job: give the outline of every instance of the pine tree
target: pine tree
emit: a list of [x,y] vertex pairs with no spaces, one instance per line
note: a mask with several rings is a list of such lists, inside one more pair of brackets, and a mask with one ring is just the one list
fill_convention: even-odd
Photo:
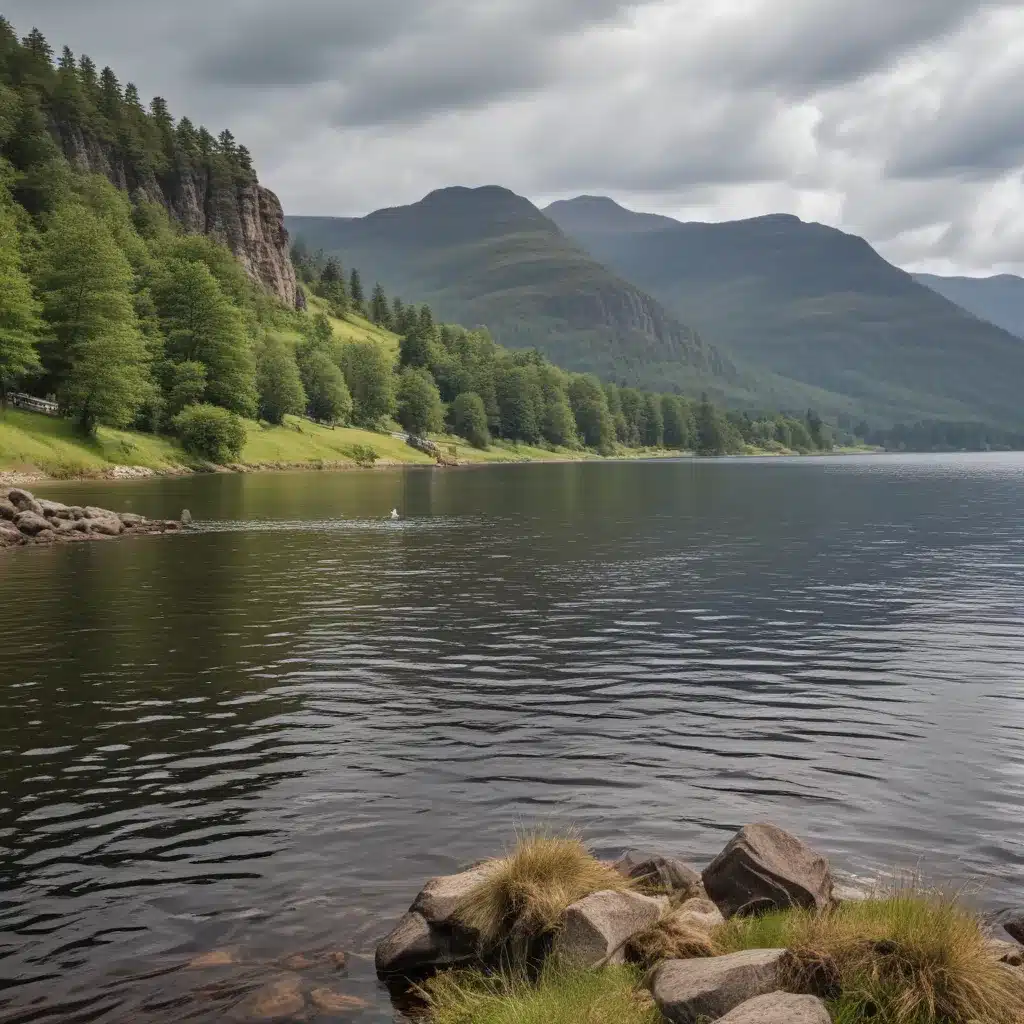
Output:
[[353,268],[351,272],[348,294],[353,307],[358,312],[362,312],[365,298],[358,269]]
[[59,61],[52,103],[55,117],[62,124],[90,127],[91,102],[82,84],[74,54],[66,45]]
[[164,277],[154,286],[154,298],[165,335],[168,355],[175,362],[191,361],[203,364],[207,371],[206,401],[246,416],[255,415],[257,403],[254,361],[241,312],[228,298],[207,266],[198,260],[171,260]]
[[370,311],[372,321],[378,325],[387,328],[391,328],[391,310],[381,284],[376,283],[372,293]]
[[428,305],[425,304],[420,307],[417,316],[416,326],[417,332],[424,342],[428,344],[434,341],[436,332],[435,323],[432,311]]
[[392,329],[400,333],[404,322],[404,305],[400,297],[394,296],[392,303],[392,315],[391,319]]
[[119,81],[111,68],[108,66],[103,68],[100,76],[99,93],[99,112],[106,118],[112,130],[121,117],[123,98]]
[[127,426],[150,393],[149,355],[138,326],[132,294],[133,278],[131,267],[105,223],[82,206],[69,204],[58,210],[43,240],[39,281],[50,338],[44,350],[45,364],[63,407],[85,434],[93,434],[98,423]]
[[699,454],[706,455],[724,454],[726,450],[726,438],[724,426],[721,416],[710,401],[706,393],[703,393],[698,407],[695,419],[696,449]]
[[21,242],[14,213],[9,200],[0,187],[0,407],[5,406],[8,389],[28,374],[40,368],[36,342],[41,325],[38,305],[33,296],[31,286],[22,266]]

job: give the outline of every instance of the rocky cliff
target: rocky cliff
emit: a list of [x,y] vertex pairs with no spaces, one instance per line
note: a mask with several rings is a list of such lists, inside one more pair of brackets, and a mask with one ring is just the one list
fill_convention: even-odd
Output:
[[114,148],[76,128],[71,129],[57,125],[53,127],[68,160],[76,169],[104,175],[115,185],[133,195],[162,204],[187,232],[210,235],[229,247],[252,277],[290,307],[297,302],[296,276],[289,256],[289,238],[280,201],[273,192],[259,184],[255,179],[215,181],[207,169],[180,164],[158,175],[148,170],[140,170],[121,157]]

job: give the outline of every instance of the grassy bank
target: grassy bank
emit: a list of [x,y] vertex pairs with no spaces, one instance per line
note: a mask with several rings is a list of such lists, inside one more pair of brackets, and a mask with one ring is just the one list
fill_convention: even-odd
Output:
[[[170,437],[100,427],[94,440],[77,435],[69,421],[39,414],[10,409],[0,416],[0,472],[67,479],[109,476],[118,467],[135,467],[160,473],[181,473],[204,469]],[[283,426],[270,426],[246,421],[247,437],[240,464],[248,468],[342,468],[360,465],[359,449],[371,448],[376,454],[380,465],[433,465],[435,460],[390,435],[346,427],[331,428],[289,416]],[[597,458],[595,454],[571,449],[552,450],[497,441],[485,452],[473,448],[460,439],[447,436],[436,438],[446,456],[462,464],[476,464]]]

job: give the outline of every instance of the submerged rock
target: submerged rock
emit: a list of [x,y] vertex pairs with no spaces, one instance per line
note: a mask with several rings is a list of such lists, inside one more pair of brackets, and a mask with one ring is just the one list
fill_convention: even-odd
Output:
[[621,964],[625,962],[625,947],[631,937],[654,926],[668,907],[667,897],[653,897],[631,892],[604,891],[593,894],[567,908],[564,913],[553,943],[552,952],[559,960],[575,967],[588,968],[604,963]]
[[728,917],[738,914],[750,914],[793,907],[825,909],[832,904],[833,882],[827,859],[817,853],[799,839],[772,824],[752,824],[744,827],[704,871],[702,878],[708,895]]
[[756,997],[774,992],[780,987],[782,970],[788,952],[781,949],[743,951],[725,956],[702,959],[665,961],[652,971],[648,982],[653,996],[664,1017],[674,1024],[694,1024],[703,1019],[718,1020],[740,1005]]

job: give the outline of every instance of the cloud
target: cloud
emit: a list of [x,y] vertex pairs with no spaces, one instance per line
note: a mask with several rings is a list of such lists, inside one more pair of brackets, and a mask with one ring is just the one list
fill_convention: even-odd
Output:
[[1024,12],[1017,3],[983,0],[699,0],[290,0],[178,0],[173,6],[115,0],[6,0],[5,13],[23,32],[37,22],[55,46],[68,43],[138,84],[144,95],[164,94],[174,110],[217,129],[228,125],[253,151],[262,176],[292,212],[351,215],[415,200],[432,189],[452,184],[503,184],[541,202],[585,192],[606,193],[632,206],[685,217],[718,220],[782,210],[865,234],[888,258],[908,266],[974,271],[1024,269],[1023,123],[1016,106],[1024,84]]

